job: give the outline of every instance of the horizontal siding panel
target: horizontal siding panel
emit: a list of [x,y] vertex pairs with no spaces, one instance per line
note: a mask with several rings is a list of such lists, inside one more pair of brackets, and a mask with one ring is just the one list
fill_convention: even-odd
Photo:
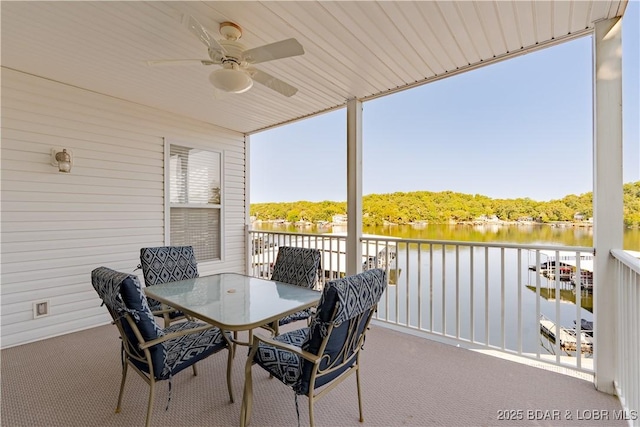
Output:
[[44,320],[51,319],[53,315],[59,318],[57,319],[63,321],[76,320],[80,320],[79,314],[84,311],[98,313],[100,309],[104,310],[104,307],[100,307],[100,302],[98,298],[93,298],[89,300],[78,301],[73,303],[73,310],[69,310],[69,304],[62,304],[55,306],[51,303],[50,308],[50,315],[42,318],[34,319],[32,309],[26,310],[11,314],[3,315],[3,329],[6,328],[10,330],[14,325],[21,329],[23,323],[30,320],[37,322]]
[[[75,298],[75,295],[85,293],[84,299],[93,298],[99,301],[99,299],[89,282],[89,276],[85,274],[77,278],[69,278],[69,280],[77,280],[79,284],[67,285],[62,278],[55,278],[55,286],[46,286],[45,281],[41,281],[40,287],[36,287],[38,284],[34,282],[32,290],[28,290],[22,291],[18,290],[2,298],[2,313],[8,313],[15,312],[24,310],[24,307],[20,307],[21,303],[28,302],[32,310],[33,292],[37,290],[40,298],[45,299],[52,299],[52,305],[55,298],[60,298],[66,300],[69,298]],[[20,306],[15,309],[14,305]]]
[[[154,126],[154,122],[147,119],[151,111],[155,116],[162,112],[141,105],[129,104],[128,109],[129,114],[124,117],[121,113],[121,100],[113,99],[106,100],[102,95],[87,91],[80,92],[75,88],[67,86],[61,86],[54,88],[47,82],[43,82],[43,86],[36,86],[30,81],[3,92],[3,99],[13,99],[12,108],[18,110],[29,111],[33,108],[36,113],[44,113],[51,116],[62,115],[71,118],[82,116],[88,123],[103,124],[112,124],[108,127],[114,129],[114,134],[123,131],[140,138],[153,138],[154,135],[163,135],[157,132],[158,127]],[[184,122],[184,118],[176,118],[169,113],[164,112],[166,116],[171,117],[174,122]],[[50,111],[42,108],[42,104],[54,109]]]
[[[55,249],[33,250],[26,252],[7,253],[3,254],[3,264],[7,266],[15,265],[25,262],[35,262],[39,265],[41,261],[53,261],[69,259],[74,260],[80,260],[86,256],[88,246],[81,246],[73,248],[65,248],[65,250]],[[112,253],[133,253],[138,255],[140,247],[138,242],[133,242],[126,244],[123,242],[114,242],[114,244],[109,245],[101,241],[99,246],[94,246],[90,251],[92,256],[108,255]]]
[[[26,182],[17,180],[5,179],[5,173],[2,174],[3,186],[2,191],[12,191],[8,189],[8,183],[12,181],[20,188],[13,191],[17,191],[37,193],[45,192],[70,195],[68,197],[78,197],[85,194],[102,195],[115,195],[120,194],[132,196],[141,195],[148,195],[152,190],[144,188],[133,188],[129,186],[112,187],[102,186],[95,186],[91,187],[80,183],[76,184],[77,180],[71,180],[67,174],[54,174],[51,179],[56,182]],[[161,194],[162,191],[153,189],[153,194]]]
[[83,222],[72,222],[68,221],[50,222],[52,221],[31,223],[23,222],[15,222],[13,223],[5,222],[3,214],[3,232],[40,231],[46,231],[63,229],[76,230],[89,230],[93,228],[98,228],[107,230],[112,229],[144,228],[153,227],[157,229],[163,227],[163,220],[158,220],[154,221],[150,220],[144,220],[100,221],[99,223],[91,221]]
[[[132,272],[139,263],[139,252],[142,247],[164,245],[165,232],[164,177],[164,138],[195,144],[224,152],[225,230],[223,248],[225,261],[202,264],[201,274],[228,271],[244,272],[245,170],[244,135],[165,112],[12,71],[3,71],[2,136],[2,259],[2,346],[7,347],[103,324],[109,319],[90,283],[90,272],[101,265],[125,272]],[[70,149],[73,153],[74,162],[71,174],[60,174],[50,163],[51,147]],[[32,319],[33,302],[43,299],[51,300],[51,315],[41,319]]]
[[[49,300],[50,313],[53,313],[54,308],[58,309],[70,304],[82,304],[86,301],[91,301],[92,304],[99,306],[102,302],[93,288],[87,281],[85,276],[85,283],[81,285],[50,288],[40,294],[40,298]],[[32,318],[33,306],[32,296],[25,292],[12,294],[22,298],[14,298],[9,301],[3,301],[2,308],[3,315],[7,315],[25,313],[30,313]],[[50,292],[58,290],[61,293]]]
[[[59,97],[48,100],[47,105],[43,105],[43,93],[33,93],[33,88],[28,86],[18,92],[9,90],[3,93],[3,98],[11,102],[12,110],[57,117],[73,117],[80,114],[83,118],[83,123],[89,123],[100,127],[105,126],[110,129],[116,128],[120,131],[126,132],[120,136],[132,137],[142,142],[146,142],[148,146],[140,148],[151,150],[156,150],[155,140],[157,128],[144,122],[140,122],[135,114],[124,117],[116,106],[111,109],[96,109],[82,103],[78,98],[72,103],[61,101]],[[86,104],[96,103],[92,98]]]
[[[44,173],[48,175],[58,175],[58,170],[51,164],[51,148],[65,148],[72,154],[72,170],[75,175],[99,177],[105,177],[116,176],[124,178],[133,178],[145,181],[145,174],[157,174],[163,171],[156,166],[138,165],[133,157],[108,153],[103,154],[102,158],[96,157],[92,159],[83,155],[86,151],[67,144],[63,146],[51,144],[45,144],[39,154],[28,153],[23,157],[7,146],[7,158],[2,159],[3,170],[23,171],[26,163],[31,163],[34,172]],[[85,163],[85,159],[89,159],[89,163]]]
[[[159,193],[155,195],[155,190],[153,195],[146,194],[128,195],[84,194],[82,196],[82,200],[89,205],[97,203],[106,204],[131,204],[136,203],[142,205],[150,204],[157,205],[163,203],[163,194]],[[2,193],[3,211],[5,203],[16,202],[32,202],[36,200],[40,202],[60,202],[60,196],[54,193],[36,192],[29,192],[7,191]]]
[[[31,124],[29,130],[37,134],[58,136],[59,137],[67,136],[70,140],[89,141],[100,141],[101,139],[111,141],[119,141],[119,143],[114,145],[125,147],[135,140],[131,134],[124,131],[115,131],[110,134],[107,126],[97,127],[99,126],[84,128],[82,121],[70,120],[64,120],[54,117],[39,115],[35,118],[39,121],[35,122],[29,121],[30,116],[28,112],[25,112],[8,108],[2,108],[3,120],[3,127],[10,129],[22,129],[21,124],[27,122]],[[3,97],[3,105],[5,101]]]
[[[104,266],[124,272],[132,272],[138,266],[139,252],[118,254],[118,256],[102,257],[98,261],[91,259],[85,264],[80,263],[66,268],[53,268],[38,270],[24,271],[13,273],[3,273],[3,294],[14,292],[22,292],[26,289],[31,289],[31,283],[54,278],[74,277],[80,275],[85,275],[86,279],[86,283],[90,283],[90,274],[92,270],[100,266]],[[34,301],[37,300],[37,292],[34,292]]]
[[[82,185],[88,187],[133,187],[146,190],[161,190],[165,187],[162,182],[154,181],[142,173],[141,177],[146,179],[134,179],[136,173],[126,174],[130,177],[122,176],[115,171],[110,174],[118,177],[97,177],[82,175],[81,181],[75,177],[80,177],[74,162],[74,166],[71,173],[74,174],[73,179],[70,174],[54,173],[39,173],[36,171],[29,173],[22,170],[3,170],[2,176],[3,182],[14,181],[18,182],[17,187],[22,183],[51,183],[51,181],[62,184],[77,181]],[[4,160],[2,164],[4,168]]]
[[[41,144],[38,152],[28,152],[10,149],[7,145],[2,161],[3,168],[9,168],[15,170],[23,170],[25,163],[30,163],[34,166],[40,166],[39,171],[51,174],[57,174],[58,170],[51,164],[51,149],[55,147],[57,149],[64,148],[72,154],[73,168],[76,175],[80,169],[83,175],[96,176],[111,176],[117,173],[120,177],[136,172],[136,179],[141,179],[146,174],[156,175],[163,172],[157,164],[149,165],[138,163],[136,159],[123,153],[98,153],[90,152],[85,149],[75,149],[63,144],[56,145],[52,144]],[[20,148],[24,147],[25,143],[21,143]]]
[[4,253],[5,247],[10,247],[15,243],[24,243],[31,246],[31,251],[33,248],[33,242],[38,242],[39,245],[48,245],[52,242],[59,242],[62,246],[68,242],[90,241],[94,247],[102,243],[100,242],[108,242],[111,237],[117,239],[125,237],[135,238],[139,241],[152,241],[151,235],[157,237],[157,229],[153,227],[146,228],[142,227],[136,227],[132,228],[105,228],[103,229],[93,228],[81,230],[76,229],[72,230],[61,230],[37,231],[31,230],[15,232],[9,232],[4,229],[1,235],[2,239],[2,243],[1,247]]
[[32,222],[43,222],[48,221],[51,223],[57,221],[65,227],[74,228],[74,224],[83,222],[108,221],[116,223],[119,221],[162,221],[164,217],[163,213],[158,211],[154,212],[147,209],[141,212],[137,211],[131,211],[127,209],[127,211],[121,212],[106,212],[102,211],[92,212],[33,212],[29,211],[3,212],[3,220],[8,224],[13,222],[17,223]]
[[[48,155],[51,147],[58,146],[68,148],[73,140],[82,141],[78,148],[86,152],[85,158],[102,158],[106,154],[110,154],[122,156],[119,160],[127,158],[134,158],[137,163],[144,166],[156,166],[163,156],[162,146],[156,147],[152,150],[145,150],[141,147],[137,148],[138,140],[126,140],[106,135],[91,135],[90,139],[86,133],[69,130],[67,134],[61,135],[45,134],[10,128],[3,128],[3,143],[7,143],[7,148],[12,148],[24,151],[37,151],[42,152],[42,147],[47,148]],[[155,138],[157,146],[162,138]],[[21,122],[15,122],[14,126],[25,124]],[[7,124],[3,118],[3,124]]]
[[[84,255],[80,256],[60,258],[47,258],[34,261],[10,262],[3,262],[3,276],[13,274],[11,273],[34,272],[45,270],[57,270],[78,265],[92,266],[99,266],[103,263],[121,261],[124,256],[119,253],[95,253],[92,251],[90,255],[86,255],[87,251],[84,251]],[[127,270],[129,271],[137,266],[139,262],[139,246],[135,245],[130,251],[122,251],[122,254],[128,254],[127,258],[131,263]],[[88,274],[94,268],[90,268],[87,271]],[[6,284],[12,283],[8,278]]]
[[157,212],[157,208],[151,205],[142,203],[132,203],[110,202],[97,201],[89,203],[75,202],[68,202],[62,201],[59,199],[46,202],[39,201],[37,202],[24,201],[18,202],[10,202],[3,199],[2,206],[2,212],[18,212],[27,211],[32,213],[43,212],[65,212],[69,211],[77,213],[80,212],[94,213],[98,212],[103,213],[113,212],[118,214],[129,211],[142,212]]
[[[76,310],[61,314],[51,314],[45,317],[37,319],[32,319],[33,316],[25,312],[18,314],[11,315],[5,324],[3,321],[3,337],[11,341],[10,345],[3,342],[3,348],[15,345],[15,341],[22,342],[29,342],[41,339],[40,334],[42,333],[49,337],[61,334],[60,329],[67,330],[73,332],[91,327],[102,325],[110,323],[111,319],[104,307],[86,308],[83,310]],[[52,321],[53,316],[57,317],[59,323],[53,324]],[[25,327],[29,324],[33,324],[37,327],[33,329]]]
[[76,327],[79,323],[78,321],[69,322],[68,324],[62,324],[66,327],[64,332],[60,332],[58,326],[44,326],[36,330],[27,330],[10,335],[7,334],[6,338],[3,341],[3,348],[7,348],[41,340],[41,335],[45,333],[47,337],[53,337],[101,326],[108,325],[111,323],[111,317],[106,313],[98,313],[89,317],[85,318],[82,326]]

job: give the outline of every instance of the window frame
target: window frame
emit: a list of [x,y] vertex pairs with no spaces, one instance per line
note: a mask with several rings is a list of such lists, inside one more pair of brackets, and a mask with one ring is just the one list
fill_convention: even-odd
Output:
[[[198,265],[207,264],[216,264],[223,263],[225,259],[225,236],[224,232],[225,228],[225,198],[226,196],[224,175],[225,154],[224,150],[205,145],[173,138],[164,138],[164,180],[163,184],[164,188],[164,239],[165,245],[171,245],[171,209],[176,208],[199,209],[219,209],[219,227],[220,249],[219,258],[208,260],[198,261]],[[174,145],[207,151],[219,154],[220,158],[219,171],[220,169],[220,204],[211,204],[171,203],[170,185],[171,175],[170,160],[171,146]]]

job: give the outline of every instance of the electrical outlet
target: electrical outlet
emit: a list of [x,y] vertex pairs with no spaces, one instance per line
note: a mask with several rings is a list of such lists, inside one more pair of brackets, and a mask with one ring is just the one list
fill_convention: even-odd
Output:
[[43,317],[49,315],[49,300],[45,300],[41,301],[35,302],[33,304],[33,317],[36,318]]

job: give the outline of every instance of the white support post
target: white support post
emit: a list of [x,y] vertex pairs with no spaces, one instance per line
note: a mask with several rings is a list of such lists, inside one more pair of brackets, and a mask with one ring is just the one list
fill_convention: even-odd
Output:
[[251,265],[253,256],[252,243],[249,234],[249,229],[251,228],[250,215],[250,181],[251,183],[250,174],[251,165],[250,148],[250,135],[245,134],[244,138],[245,154],[245,209],[245,225],[244,229],[245,235],[245,255],[246,259],[245,264],[245,274],[251,275],[252,271],[252,265]]
[[618,342],[616,335],[616,279],[614,258],[610,255],[611,249],[622,249],[623,242],[622,105],[622,42],[621,37],[622,21],[619,17],[595,23],[593,56],[594,66],[594,134],[593,173],[594,246],[596,250],[594,273],[594,314],[595,320],[594,341],[595,386],[600,391],[611,394],[615,393],[614,385]]
[[348,216],[347,227],[346,256],[346,275],[356,274],[362,271],[362,246],[360,242],[362,235],[362,102],[356,99],[352,99],[347,102],[347,212]]

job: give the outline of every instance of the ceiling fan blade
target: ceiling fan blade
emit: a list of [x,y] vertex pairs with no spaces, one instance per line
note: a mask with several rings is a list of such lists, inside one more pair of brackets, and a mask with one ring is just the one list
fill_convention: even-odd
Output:
[[149,66],[172,66],[179,65],[177,66],[198,64],[201,65],[212,65],[217,63],[211,60],[191,59],[175,59],[173,60],[149,60],[144,62]]
[[253,64],[289,57],[296,56],[304,54],[304,50],[301,44],[294,38],[290,38],[282,41],[247,50],[243,52],[243,60],[248,63]]
[[189,15],[182,15],[182,24],[192,33],[203,43],[211,50],[216,51],[225,52],[225,50],[206,30],[203,25],[199,22],[193,17]]
[[287,97],[291,97],[297,93],[298,89],[271,75],[267,73],[254,68],[248,68],[246,70],[254,81],[274,90]]

